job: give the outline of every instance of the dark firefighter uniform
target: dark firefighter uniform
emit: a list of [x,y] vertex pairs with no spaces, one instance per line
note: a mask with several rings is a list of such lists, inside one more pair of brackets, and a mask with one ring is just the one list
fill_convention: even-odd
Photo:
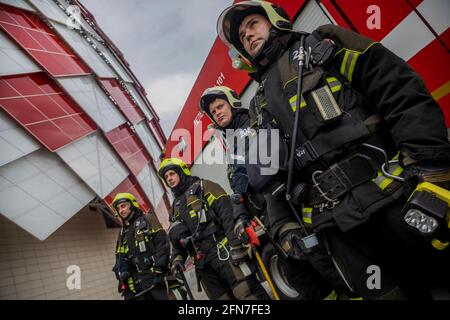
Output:
[[[402,206],[424,172],[439,172],[443,183],[448,177],[450,158],[450,147],[441,110],[428,92],[419,76],[402,60],[380,44],[353,32],[334,25],[321,26],[311,34],[305,34],[305,49],[312,52],[304,71],[303,89],[301,95],[297,97],[297,81],[300,33],[293,33],[289,18],[282,9],[268,2],[244,1],[225,10],[219,19],[219,34],[224,42],[238,51],[254,67],[250,76],[260,84],[257,92],[250,106],[251,125],[256,128],[279,128],[281,135],[280,144],[285,153],[282,157],[286,169],[297,104],[300,112],[295,151],[296,203],[302,205],[303,223],[311,226],[329,253],[350,290],[360,293],[363,298],[375,299],[404,297],[398,285],[411,297],[425,297],[425,291],[434,285],[448,285],[449,278],[447,252],[435,250],[427,240],[408,231],[401,214]],[[255,57],[250,57],[239,40],[238,29],[241,22],[248,14],[259,13],[272,23],[269,40]],[[271,225],[283,242],[283,235],[295,234],[297,221],[284,210],[272,210]],[[367,287],[368,270],[373,264],[381,269],[381,288]],[[273,183],[286,180],[287,170],[279,170],[278,179],[249,179],[260,188],[278,187]],[[405,183],[400,182],[399,176],[405,176]]]
[[[199,103],[201,111],[205,113],[213,123],[215,128],[219,131],[222,136],[222,141],[226,147],[227,169],[227,177],[233,192],[232,199],[235,222],[238,218],[247,219],[253,216],[261,216],[265,208],[265,202],[263,197],[259,194],[253,192],[249,186],[247,171],[248,161],[246,161],[246,157],[248,145],[248,139],[252,132],[249,125],[249,120],[248,109],[243,107],[239,97],[236,92],[225,86],[216,86],[205,90]],[[231,121],[226,127],[222,127],[217,124],[210,113],[209,108],[210,103],[218,98],[223,99],[229,103],[231,109],[232,115]]]
[[197,279],[202,285],[210,299],[269,299],[267,294],[254,275],[255,268],[246,257],[247,248],[243,246],[234,234],[233,210],[229,196],[219,185],[211,181],[192,176],[182,160],[174,158],[163,160],[160,166],[159,176],[167,183],[164,176],[167,171],[172,170],[176,172],[180,179],[179,184],[172,189],[175,197],[170,218],[169,238],[171,242],[171,257],[172,269],[176,269],[177,265],[183,267],[187,256],[190,255],[196,269]]
[[[262,192],[257,193],[253,191],[248,182],[247,168],[253,166],[248,156],[249,140],[254,131],[250,126],[249,110],[243,107],[237,94],[229,88],[224,86],[217,86],[205,90],[201,97],[200,108],[211,120],[214,124],[216,129],[222,133],[224,142],[227,146],[228,172],[228,177],[235,201],[232,201],[235,221],[235,234],[246,232],[241,229],[250,225],[249,221],[256,215],[263,220],[265,225],[269,224],[266,220],[266,201]],[[345,288],[345,284],[340,278],[331,262],[327,256],[321,258],[328,261],[327,283],[312,266],[304,255],[303,260],[291,259],[286,259],[279,254],[280,264],[288,281],[298,292],[302,300],[314,300],[328,298],[331,293],[335,293],[330,283],[334,284],[337,292],[342,292],[341,288]],[[222,98],[230,104],[232,115],[232,119],[225,128],[216,123],[209,110],[209,104],[218,98]],[[290,211],[291,209],[285,204],[286,200],[266,195],[268,207]]]
[[148,292],[140,295],[138,299],[153,300],[167,300],[168,298],[164,276],[168,269],[169,259],[169,245],[166,233],[157,218],[154,214],[144,214],[140,209],[135,197],[129,193],[118,193],[113,201],[112,206],[118,215],[116,206],[122,202],[126,201],[131,204],[131,213],[124,222],[118,237],[116,252],[116,263],[113,269],[119,282],[119,287],[123,294],[125,299],[132,299],[144,291],[150,289]]

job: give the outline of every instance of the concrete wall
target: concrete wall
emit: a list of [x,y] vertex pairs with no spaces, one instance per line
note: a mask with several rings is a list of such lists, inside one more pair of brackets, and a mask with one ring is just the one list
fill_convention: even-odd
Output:
[[[0,214],[0,299],[122,299],[117,291],[117,282],[111,269],[114,263],[114,253],[117,236],[119,229],[107,229],[102,214],[96,211],[91,211],[85,208],[80,211],[46,240],[40,241]],[[66,285],[67,279],[72,275],[65,272],[70,265],[76,265],[80,267],[81,275],[81,289],[69,290]]]

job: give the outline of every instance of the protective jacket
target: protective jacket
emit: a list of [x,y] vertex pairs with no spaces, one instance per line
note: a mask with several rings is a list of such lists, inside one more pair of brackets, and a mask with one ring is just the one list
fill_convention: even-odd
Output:
[[[305,199],[304,217],[311,223],[316,231],[331,224],[337,224],[342,231],[347,231],[367,220],[374,212],[394,202],[401,192],[401,183],[382,174],[381,167],[388,159],[392,163],[385,168],[393,176],[400,176],[404,166],[414,163],[433,163],[437,165],[450,162],[450,149],[443,115],[438,105],[428,92],[419,76],[401,59],[382,45],[351,31],[332,25],[325,25],[305,37],[305,48],[311,47],[313,55],[304,74],[303,89],[300,99],[300,121],[298,130],[296,150],[296,181],[307,184]],[[261,84],[250,106],[251,126],[255,128],[276,128],[281,130],[280,147],[281,152],[279,181],[284,181],[297,101],[297,75],[299,34],[289,33],[279,37],[269,59],[270,63],[252,76]],[[256,174],[249,172],[251,185],[257,189],[266,188],[266,183],[277,181],[273,177],[264,181]],[[323,62],[326,50],[322,50],[325,39],[332,39],[334,53]],[[280,211],[280,216],[270,218],[272,224],[283,223],[289,218]]]
[[[154,285],[159,288],[163,283],[162,274],[168,270],[169,256],[169,245],[167,235],[157,218],[154,214],[145,214],[137,208],[132,208],[133,211],[132,216],[122,227],[117,241],[116,254],[116,264],[113,270],[116,274],[120,273],[129,272],[130,278],[118,280],[125,280],[129,290],[134,293],[147,289]],[[154,273],[156,269],[160,273]]]
[[172,207],[172,212],[170,218],[172,223],[169,233],[170,240],[173,246],[171,256],[175,257],[179,255],[185,258],[190,255],[196,267],[200,268],[205,264],[218,257],[222,259],[228,259],[229,255],[229,246],[237,246],[241,245],[241,241],[237,239],[233,231],[234,225],[233,210],[230,198],[220,185],[208,180],[195,177],[190,177],[192,183],[187,186],[186,190],[175,198]]

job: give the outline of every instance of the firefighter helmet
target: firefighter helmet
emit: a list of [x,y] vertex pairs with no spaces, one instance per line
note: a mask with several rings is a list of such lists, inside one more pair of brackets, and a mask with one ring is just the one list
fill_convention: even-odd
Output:
[[210,113],[209,108],[210,103],[214,101],[214,99],[221,98],[225,100],[229,103],[232,108],[238,109],[242,107],[242,104],[236,92],[228,87],[224,86],[214,86],[216,87],[207,88],[203,93],[200,100],[199,106],[202,112],[206,114],[214,124],[218,125],[217,124]]
[[159,168],[158,173],[159,177],[163,180],[165,184],[169,187],[165,179],[164,174],[169,170],[174,170],[178,173],[180,174],[181,173],[187,176],[191,176],[191,172],[190,171],[186,165],[181,159],[175,158],[167,158],[162,161]]
[[268,1],[242,1],[231,6],[225,9],[218,18],[217,27],[217,32],[222,42],[230,48],[230,55],[233,61],[233,67],[239,69],[246,69],[251,72],[255,70],[248,66],[248,64],[252,59],[243,47],[239,37],[239,28],[240,24],[245,17],[251,14],[260,14],[267,18],[274,28],[281,31],[292,31],[292,25],[286,12],[280,7]]
[[139,208],[139,205],[135,197],[130,193],[118,193],[114,198],[113,203],[112,201],[112,206],[117,216],[118,212],[117,207],[117,205],[124,202],[128,202],[133,206],[137,208]]

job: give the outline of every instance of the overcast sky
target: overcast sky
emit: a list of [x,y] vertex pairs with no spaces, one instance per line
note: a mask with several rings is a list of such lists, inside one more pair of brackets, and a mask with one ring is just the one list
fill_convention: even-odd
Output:
[[100,27],[123,53],[132,70],[146,90],[150,101],[161,119],[161,125],[168,137],[216,37],[216,22],[219,15],[227,6],[231,5],[232,0],[127,0],[81,0],[83,4],[94,16]]

